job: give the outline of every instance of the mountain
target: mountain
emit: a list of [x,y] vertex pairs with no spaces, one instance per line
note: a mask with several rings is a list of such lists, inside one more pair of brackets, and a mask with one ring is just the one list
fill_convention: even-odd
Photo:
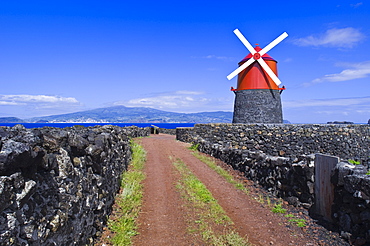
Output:
[[21,119],[14,117],[0,117],[0,122],[3,123],[25,123],[25,121]]
[[123,123],[231,123],[233,114],[232,112],[225,112],[221,111],[215,112],[189,113],[179,113],[163,111],[155,109],[142,107],[135,107],[115,106],[113,107],[101,108],[73,113],[32,118],[27,120],[29,122],[48,122],[52,123],[57,122],[76,123],[81,122],[102,123],[106,122]]

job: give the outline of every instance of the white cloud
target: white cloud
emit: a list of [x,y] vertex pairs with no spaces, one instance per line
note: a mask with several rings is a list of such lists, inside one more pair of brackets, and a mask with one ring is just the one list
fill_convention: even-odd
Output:
[[180,112],[190,112],[213,111],[220,111],[218,110],[231,111],[232,109],[232,98],[212,98],[205,95],[201,92],[197,91],[177,91],[171,92],[163,93],[156,95],[146,97],[133,99],[126,101],[115,102],[114,105],[124,105],[130,107],[148,107],[162,110]]
[[295,100],[293,101],[283,101],[284,118],[292,122],[299,123],[325,123],[329,121],[349,121],[359,123],[365,123],[368,121],[370,113],[370,97],[359,97],[357,98],[344,98],[322,99]]
[[315,111],[316,114],[321,114],[330,116],[333,115],[339,115],[346,116],[350,115],[350,112],[342,110],[335,109],[337,110],[323,110]]
[[191,57],[194,58],[209,59],[213,59],[225,61],[235,61],[235,58],[233,57],[220,56],[212,55],[208,55],[206,56],[199,57],[193,56]]
[[362,105],[370,105],[370,97],[359,97],[357,98],[347,98],[325,99],[314,99],[302,100],[288,101],[284,101],[283,104],[284,108],[292,108],[313,107],[346,107]]
[[351,48],[359,42],[363,40],[366,36],[359,31],[360,30],[350,27],[345,28],[340,29],[334,28],[327,30],[324,34],[318,35],[310,35],[310,36],[293,40],[293,43],[299,46],[313,46],[317,47],[322,46],[328,47],[347,48]]
[[355,4],[350,4],[351,7],[356,8],[357,8],[363,4],[364,3],[360,2]]
[[3,115],[14,116],[24,118],[28,118],[38,116],[57,114],[67,113],[74,112],[81,107],[81,103],[73,97],[50,96],[46,95],[31,95],[21,94],[19,95],[0,95],[0,105]]
[[6,106],[11,105],[24,105],[24,103],[22,103],[11,101],[0,101],[0,105],[8,105]]
[[62,103],[75,104],[79,102],[74,98],[72,97],[49,96],[45,95],[0,95],[0,104],[7,105],[23,105],[29,103],[46,103],[50,104],[57,103]]
[[204,93],[198,91],[194,91],[180,90],[181,91],[176,91],[175,94],[182,95],[188,95],[186,94],[191,95],[200,95]]
[[231,57],[219,56],[213,55],[209,55],[205,57],[202,58],[210,59],[214,59],[225,60],[229,60],[230,58]]
[[346,69],[336,74],[332,74],[324,75],[323,77],[315,79],[310,83],[308,83],[304,84],[307,86],[313,84],[325,82],[334,82],[345,81],[362,78],[368,77],[370,73],[370,61],[364,61],[366,62],[356,63],[346,63],[338,64],[338,66],[344,66],[349,68],[347,69]]

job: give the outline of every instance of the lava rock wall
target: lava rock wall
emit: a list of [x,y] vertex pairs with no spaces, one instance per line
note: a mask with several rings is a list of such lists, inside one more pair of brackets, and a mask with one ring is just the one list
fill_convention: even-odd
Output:
[[46,127],[38,129],[25,129],[21,124],[11,128],[7,127],[0,127],[0,245],[81,245],[92,244],[94,239],[99,236],[111,210],[115,195],[118,191],[120,186],[120,176],[126,169],[131,156],[129,142],[131,137],[147,136],[151,130],[147,128],[106,126],[85,128],[78,126],[62,129]]
[[283,197],[292,205],[305,207],[307,209],[311,207],[314,201],[314,155],[302,155],[298,156],[294,164],[288,157],[271,156],[259,151],[254,151],[234,149],[217,144],[206,142],[199,142],[198,150],[221,160],[230,165],[235,169],[241,171],[245,177],[260,185],[274,196]]
[[229,148],[242,150],[257,151],[273,156],[289,157],[295,163],[300,155],[309,155],[315,153],[322,153],[340,157],[345,160],[352,159],[370,167],[370,153],[369,149],[370,143],[370,125],[364,125],[308,124],[196,124],[194,128],[187,131],[187,128],[178,130],[177,139],[183,141],[192,142],[203,141]]
[[176,135],[176,129],[169,129],[163,128],[159,128],[158,131],[158,133],[161,133],[171,135]]
[[333,172],[331,180],[335,188],[334,199],[334,203],[332,207],[332,217],[333,221],[341,230],[342,237],[352,241],[353,245],[370,245],[370,175],[367,175],[368,169],[361,165],[356,165],[345,163],[338,163]]
[[[333,222],[346,238],[360,245],[370,242],[370,175],[365,175],[370,167],[370,125],[327,125],[239,124],[198,124],[193,128],[178,128],[176,134],[177,140],[195,144],[199,144],[199,150],[223,161],[244,173],[245,177],[260,185],[272,194],[286,199],[290,204],[310,209],[314,208],[315,194],[315,182],[314,173],[315,153],[329,154],[340,157],[343,161],[338,164],[332,176],[332,182],[335,187],[335,197],[332,209]],[[350,159],[358,161],[364,165],[354,165],[346,162]]]

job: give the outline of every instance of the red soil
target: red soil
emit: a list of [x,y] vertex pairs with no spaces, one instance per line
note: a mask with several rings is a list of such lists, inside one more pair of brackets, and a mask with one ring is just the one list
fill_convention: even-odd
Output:
[[179,177],[169,157],[180,158],[212,193],[234,223],[237,231],[241,236],[247,236],[250,242],[254,245],[326,245],[327,242],[320,240],[308,229],[290,225],[282,215],[272,213],[269,208],[256,201],[256,193],[247,195],[242,191],[237,189],[205,164],[194,157],[188,149],[189,144],[176,141],[174,136],[160,134],[139,140],[147,153],[147,160],[144,171],[147,176],[144,182],[144,197],[142,211],[138,220],[140,234],[134,237],[134,245],[193,245],[194,239],[187,232],[186,218],[193,217],[184,210],[182,201],[179,192],[175,189],[175,184]]

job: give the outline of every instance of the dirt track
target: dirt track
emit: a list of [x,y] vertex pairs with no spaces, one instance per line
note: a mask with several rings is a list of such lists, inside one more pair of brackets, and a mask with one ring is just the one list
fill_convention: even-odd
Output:
[[147,153],[147,161],[144,171],[147,177],[144,183],[144,198],[142,211],[139,217],[139,235],[134,238],[134,245],[196,245],[192,236],[187,234],[186,218],[192,217],[183,208],[183,202],[175,186],[175,182],[179,179],[179,175],[175,170],[169,157],[180,158],[207,187],[232,220],[238,233],[242,236],[246,235],[253,245],[327,245],[317,239],[316,235],[311,235],[309,231],[295,226],[287,226],[286,218],[281,215],[275,214],[255,200],[252,196],[246,194],[229,183],[206,165],[192,155],[191,151],[187,149],[190,145],[175,140],[174,136],[160,134],[139,140]]

